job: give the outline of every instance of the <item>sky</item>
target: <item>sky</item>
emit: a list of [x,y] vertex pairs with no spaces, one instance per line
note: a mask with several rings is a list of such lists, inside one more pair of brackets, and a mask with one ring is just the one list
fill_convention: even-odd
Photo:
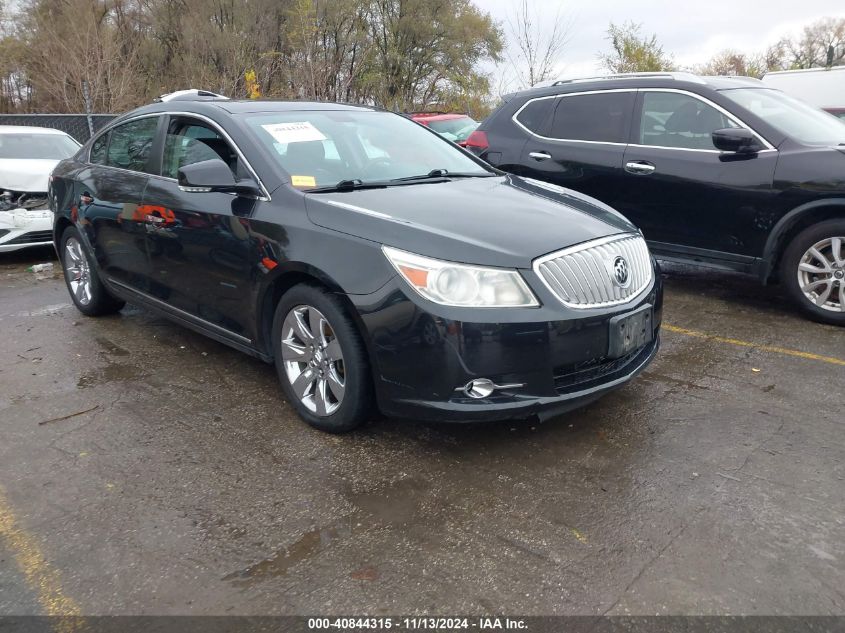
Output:
[[[597,54],[610,48],[606,35],[608,24],[612,21],[618,24],[630,21],[642,24],[642,34],[655,34],[664,51],[671,54],[678,66],[690,66],[705,62],[715,54],[727,48],[749,53],[761,51],[782,37],[800,33],[804,26],[822,17],[845,17],[845,0],[637,0],[591,0],[575,2],[571,0],[529,0],[532,7],[546,24],[553,20],[560,8],[562,18],[570,24],[569,41],[562,55],[563,63],[558,70],[559,77],[597,74],[601,72],[597,64]],[[507,18],[513,17],[518,0],[473,0],[475,4],[487,12],[502,25],[508,36]],[[511,71],[490,67],[490,71],[497,75]]]

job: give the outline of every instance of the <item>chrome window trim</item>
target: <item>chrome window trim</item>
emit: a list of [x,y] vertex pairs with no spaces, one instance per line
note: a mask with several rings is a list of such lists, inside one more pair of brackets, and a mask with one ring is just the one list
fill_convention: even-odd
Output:
[[589,249],[609,243],[638,237],[645,242],[643,235],[639,232],[622,232],[573,245],[536,258],[532,262],[532,270],[541,282],[557,301],[568,308],[580,310],[623,306],[638,299],[653,288],[656,278],[651,261],[651,252],[646,242],[646,249],[649,255],[649,265],[652,269],[648,280],[638,292],[621,300],[591,304],[572,304],[562,299],[558,293],[546,279],[539,267],[547,262],[569,254]]
[[[239,158],[260,187],[262,194],[256,199],[264,201],[270,201],[271,197],[268,190],[239,147],[225,130],[213,120],[202,114],[180,111],[164,111],[162,112],[140,114],[120,121],[118,124],[110,126],[99,133],[95,138],[96,139],[125,123],[149,117],[166,115],[191,117],[199,119],[213,128],[233,147]],[[171,182],[178,182],[177,179],[159,174],[153,174],[135,171],[98,163],[90,163],[90,152],[93,142],[92,142],[87,155],[87,164],[129,173],[147,176]]]
[[595,144],[614,146],[625,146],[711,153],[724,154],[731,153],[717,150],[660,146],[620,142],[598,141],[549,137],[538,134],[525,126],[517,118],[522,111],[530,104],[536,101],[601,93],[622,92],[664,92],[684,94],[694,98],[714,108],[735,122],[741,127],[749,130],[766,148],[757,153],[773,151],[778,151],[768,140],[736,116],[712,101],[698,94],[687,90],[672,88],[618,88],[616,89],[581,91],[538,97],[527,101],[511,116],[512,122],[532,136],[546,141],[559,142]]

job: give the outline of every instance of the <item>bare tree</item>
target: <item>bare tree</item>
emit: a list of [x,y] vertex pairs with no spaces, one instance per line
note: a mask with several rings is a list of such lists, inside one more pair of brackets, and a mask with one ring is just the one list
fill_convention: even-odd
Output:
[[545,24],[536,10],[536,4],[527,0],[520,0],[514,15],[508,16],[507,23],[512,45],[508,50],[507,58],[522,87],[532,87],[541,82],[551,79],[559,65],[561,56],[570,39],[571,21],[562,14],[562,4],[560,4],[554,18],[550,24]]
[[836,18],[828,17],[819,20],[805,27],[801,37],[789,42],[788,47],[792,60],[792,65],[797,68],[812,68],[845,64],[845,18]]

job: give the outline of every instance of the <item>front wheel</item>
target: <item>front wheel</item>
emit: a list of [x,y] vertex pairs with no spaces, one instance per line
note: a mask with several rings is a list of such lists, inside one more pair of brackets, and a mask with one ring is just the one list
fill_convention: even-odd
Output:
[[291,288],[282,298],[275,312],[272,335],[276,368],[283,389],[300,416],[313,427],[327,432],[340,433],[352,430],[365,422],[372,408],[371,378],[365,349],[355,326],[339,298],[324,289],[310,285],[303,284]]
[[806,314],[815,320],[845,327],[845,220],[835,219],[822,222],[807,228],[797,235],[788,246],[782,259],[780,277],[791,297]]

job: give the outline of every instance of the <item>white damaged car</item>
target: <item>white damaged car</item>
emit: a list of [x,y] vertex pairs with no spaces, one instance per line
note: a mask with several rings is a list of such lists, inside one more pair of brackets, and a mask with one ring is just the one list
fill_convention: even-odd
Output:
[[58,162],[75,154],[80,147],[79,143],[66,133],[48,128],[0,125],[0,253],[52,243],[52,226],[53,216],[48,204],[48,186],[50,174]]

